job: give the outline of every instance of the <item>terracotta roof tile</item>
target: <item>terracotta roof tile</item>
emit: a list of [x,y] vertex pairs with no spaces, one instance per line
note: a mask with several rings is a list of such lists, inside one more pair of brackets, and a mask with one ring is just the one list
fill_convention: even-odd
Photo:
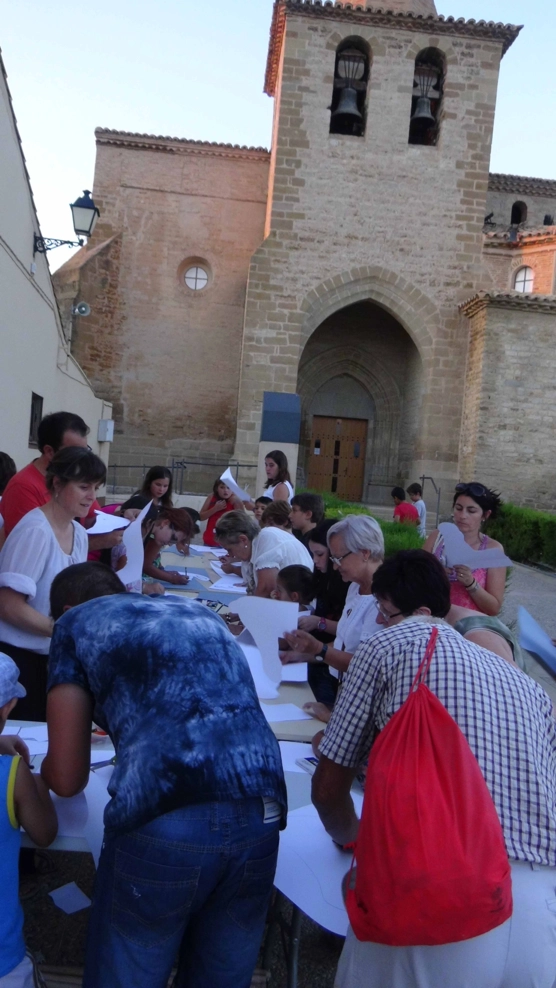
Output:
[[481,291],[459,305],[459,310],[469,318],[482,309],[490,305],[505,308],[521,307],[528,310],[556,312],[556,294],[547,295],[513,292]]
[[544,179],[524,176],[496,173],[489,174],[489,181],[488,185],[489,191],[500,191],[520,194],[556,197],[556,179]]
[[135,133],[98,127],[94,130],[97,144],[108,144],[125,147],[147,150],[155,150],[170,153],[184,153],[205,156],[218,156],[267,159],[271,153],[264,147],[251,147],[227,143],[195,141],[191,139],[166,136]]

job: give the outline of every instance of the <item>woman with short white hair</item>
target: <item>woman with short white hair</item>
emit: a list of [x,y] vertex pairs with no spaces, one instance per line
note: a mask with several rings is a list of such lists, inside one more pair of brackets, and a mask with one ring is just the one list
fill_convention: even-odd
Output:
[[[373,576],[384,560],[384,538],[378,522],[369,515],[349,515],[330,528],[327,537],[331,560],[345,582],[350,583],[345,605],[336,630],[336,636],[333,645],[324,645],[308,632],[298,629],[284,635],[296,657],[292,656],[292,661],[324,662],[339,674],[346,671],[352,656],[361,641],[383,629],[377,622],[378,608],[376,600],[372,593]],[[311,712],[323,719],[322,704],[311,704]],[[287,652],[283,660],[288,661]]]

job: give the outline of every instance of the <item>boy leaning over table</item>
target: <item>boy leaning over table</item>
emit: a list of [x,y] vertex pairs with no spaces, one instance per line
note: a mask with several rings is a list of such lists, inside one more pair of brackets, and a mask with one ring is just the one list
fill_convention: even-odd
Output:
[[[48,846],[56,837],[58,826],[56,813],[47,788],[39,775],[32,774],[28,765],[29,753],[26,744],[17,737],[0,737],[0,988],[33,988],[38,982],[33,960],[26,952],[23,936],[23,914],[19,899],[19,882],[18,863],[20,847],[20,824],[31,838],[38,846]],[[0,733],[18,700],[26,695],[25,689],[18,681],[19,669],[8,655],[0,652]]]
[[126,594],[115,572],[99,563],[84,563],[69,567],[54,579],[51,592],[51,613],[56,621],[50,650],[47,713],[50,747],[40,770],[51,789],[67,797],[82,790],[89,779],[91,718],[109,733],[116,751],[115,768],[108,787],[111,797],[104,814],[104,841],[95,883],[82,988],[166,988],[175,959],[179,963],[174,988],[249,988],[263,932],[275,872],[279,834],[287,813],[286,794],[279,746],[261,710],[247,661],[221,619],[198,601]]

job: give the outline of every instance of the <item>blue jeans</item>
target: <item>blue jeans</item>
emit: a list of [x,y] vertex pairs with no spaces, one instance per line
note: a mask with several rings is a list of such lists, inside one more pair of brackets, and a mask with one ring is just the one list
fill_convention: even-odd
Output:
[[279,837],[279,822],[265,824],[262,798],[187,806],[160,817],[130,834],[105,838],[96,879],[87,943],[83,988],[166,988],[174,961],[180,956],[174,988],[249,988],[262,937],[275,872]]

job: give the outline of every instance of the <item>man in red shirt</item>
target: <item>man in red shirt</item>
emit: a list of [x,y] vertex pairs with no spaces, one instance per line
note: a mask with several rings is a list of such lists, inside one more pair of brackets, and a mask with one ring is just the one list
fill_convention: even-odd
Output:
[[417,526],[419,523],[419,514],[414,505],[405,501],[405,490],[401,487],[394,487],[391,492],[392,497],[395,505],[394,514],[394,521],[398,521],[403,523]]
[[[6,487],[0,503],[0,509],[4,522],[2,535],[7,537],[22,517],[34,508],[44,506],[51,498],[46,486],[45,476],[48,465],[57,451],[62,448],[71,446],[86,447],[89,428],[81,417],[76,414],[62,411],[50,414],[43,418],[38,429],[38,445],[41,455],[13,476]],[[93,551],[114,546],[121,541],[121,535],[121,531],[98,536],[89,536],[89,548]],[[90,516],[93,524],[95,516],[95,509],[99,509],[99,504],[95,501],[91,507]]]

